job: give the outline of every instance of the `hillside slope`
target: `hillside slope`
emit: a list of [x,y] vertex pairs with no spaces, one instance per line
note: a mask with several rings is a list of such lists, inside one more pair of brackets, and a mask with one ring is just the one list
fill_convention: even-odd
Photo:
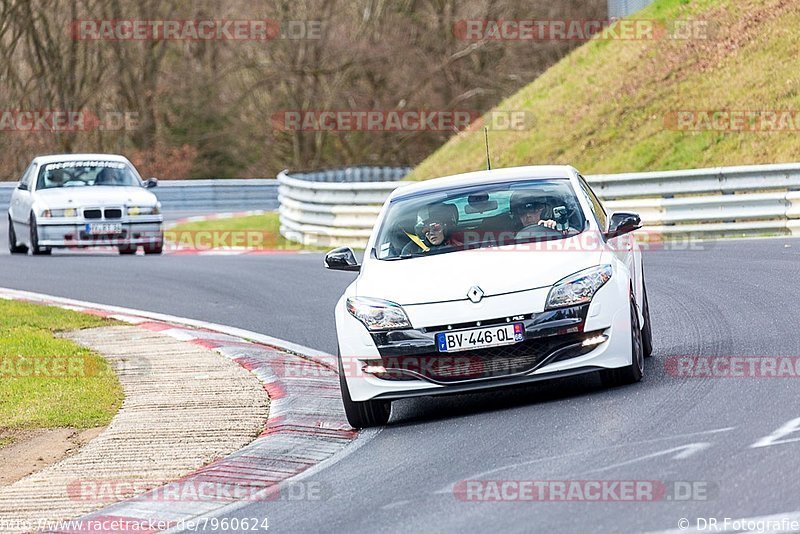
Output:
[[[660,0],[634,17],[638,19],[656,19],[668,26],[678,19],[708,21],[708,39],[594,40],[576,50],[536,80],[500,104],[496,110],[526,110],[534,115],[534,127],[524,131],[490,131],[493,167],[551,163],[572,164],[586,173],[605,173],[796,161],[800,160],[800,118],[800,91],[800,54],[795,43],[800,42],[800,2],[785,0]],[[421,179],[484,168],[486,155],[481,127],[456,135],[415,169],[409,179]],[[778,116],[777,131],[745,131],[715,130],[702,113],[717,111],[791,111],[797,115]],[[678,127],[677,113],[690,111],[689,120]],[[508,46],[537,46],[533,43],[515,43]]]

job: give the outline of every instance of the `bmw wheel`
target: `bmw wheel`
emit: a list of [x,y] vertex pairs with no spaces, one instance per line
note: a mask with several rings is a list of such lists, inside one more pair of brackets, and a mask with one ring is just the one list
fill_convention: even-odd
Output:
[[52,250],[50,247],[39,247],[38,228],[36,222],[35,216],[31,213],[30,222],[30,250],[32,255],[49,255]]
[[9,215],[8,222],[8,242],[9,250],[11,254],[18,254],[25,253],[28,249],[23,245],[17,245],[17,238],[11,218]]

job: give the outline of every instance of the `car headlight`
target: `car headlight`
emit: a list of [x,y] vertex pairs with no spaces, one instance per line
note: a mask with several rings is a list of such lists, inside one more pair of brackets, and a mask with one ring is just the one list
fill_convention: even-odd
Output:
[[352,297],[347,299],[346,304],[347,309],[350,314],[361,322],[371,331],[391,330],[398,329],[411,328],[410,322],[401,306],[395,303],[379,299],[362,297]]
[[606,264],[582,270],[567,277],[554,284],[548,295],[545,309],[550,309],[576,305],[590,302],[596,292],[600,288],[611,278],[613,270],[611,265]]
[[78,213],[75,208],[66,208],[64,209],[45,209],[42,213],[42,218],[55,218],[72,217],[76,217]]
[[148,215],[156,215],[160,214],[160,208],[157,204],[156,206],[131,206],[127,208],[127,213],[129,216]]

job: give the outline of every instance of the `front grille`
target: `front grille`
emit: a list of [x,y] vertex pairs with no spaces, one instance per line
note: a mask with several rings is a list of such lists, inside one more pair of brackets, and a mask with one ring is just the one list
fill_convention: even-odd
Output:
[[101,210],[99,209],[85,209],[84,212],[84,217],[87,219],[101,219],[102,215],[101,214]]
[[375,374],[377,377],[389,380],[411,380],[416,378],[409,370],[437,382],[452,383],[469,380],[494,378],[518,374],[533,370],[554,353],[571,345],[578,345],[565,351],[556,356],[559,361],[579,356],[594,350],[595,346],[584,347],[580,345],[585,339],[599,334],[601,332],[590,332],[561,335],[530,339],[513,345],[452,353],[433,352],[415,355],[397,356],[386,356],[368,363],[384,366],[386,373]]
[[122,210],[118,208],[112,208],[108,209],[105,209],[104,214],[106,219],[120,219],[122,216]]

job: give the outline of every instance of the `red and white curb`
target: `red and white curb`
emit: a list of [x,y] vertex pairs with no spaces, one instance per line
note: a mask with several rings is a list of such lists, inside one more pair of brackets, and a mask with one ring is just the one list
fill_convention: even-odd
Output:
[[190,498],[163,498],[171,494],[158,488],[131,499],[117,503],[78,519],[87,526],[62,530],[50,530],[46,532],[69,534],[90,531],[88,525],[105,524],[157,524],[162,528],[137,530],[139,534],[173,527],[193,518],[207,517],[217,511],[243,502],[278,500],[282,498],[281,487],[295,477],[332,458],[358,436],[347,423],[342,410],[334,357],[316,350],[240,329],[172,316],[21,291],[0,288],[0,298],[56,306],[76,311],[115,319],[169,335],[178,339],[214,350],[240,364],[258,377],[270,398],[270,411],[264,430],[258,438],[242,449],[172,483],[184,488],[223,487],[225,491],[212,491],[210,499],[196,493]]

